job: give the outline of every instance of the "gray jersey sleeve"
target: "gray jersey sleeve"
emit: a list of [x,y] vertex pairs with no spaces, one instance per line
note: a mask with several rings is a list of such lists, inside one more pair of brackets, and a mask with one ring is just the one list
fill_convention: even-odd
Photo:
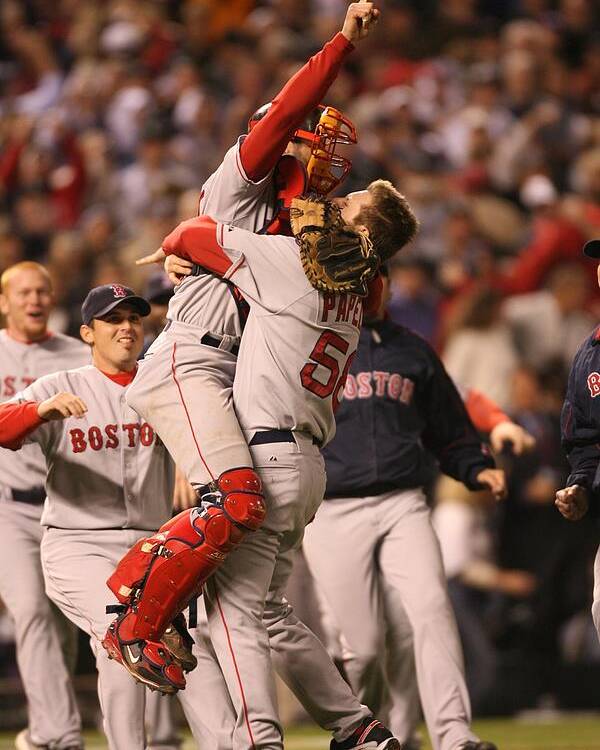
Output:
[[243,168],[240,155],[241,145],[245,136],[242,136],[235,145],[228,150],[220,166],[204,185],[199,206],[199,213],[208,215],[222,221],[234,221],[238,224],[244,225],[250,221],[251,228],[257,228],[256,221],[264,222],[264,209],[257,212],[257,208],[264,202],[265,208],[271,203],[272,179],[272,170],[259,182],[251,182]]

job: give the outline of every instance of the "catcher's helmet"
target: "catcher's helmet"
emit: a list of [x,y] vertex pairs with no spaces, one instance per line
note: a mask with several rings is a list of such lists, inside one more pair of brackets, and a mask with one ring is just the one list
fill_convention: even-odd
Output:
[[[336,152],[336,145],[341,144],[353,144],[357,142],[356,130],[352,122],[342,113],[332,107],[318,105],[306,117],[300,127],[295,130],[291,138],[292,141],[307,142],[311,147],[311,154],[307,167],[309,182],[308,189],[325,196],[341,183],[350,169],[351,162]],[[271,101],[260,107],[248,120],[248,133],[267,113],[272,105]]]
[[[299,128],[293,133],[292,140],[298,140],[308,142],[310,145],[314,139],[314,135],[322,113],[325,108],[323,105],[319,105],[309,113]],[[272,102],[268,102],[255,111],[248,120],[248,132],[266,115],[272,105]]]

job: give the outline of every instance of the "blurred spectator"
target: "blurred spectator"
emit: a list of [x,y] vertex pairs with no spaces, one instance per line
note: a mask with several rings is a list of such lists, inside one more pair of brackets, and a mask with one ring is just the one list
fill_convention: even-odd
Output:
[[510,297],[503,303],[502,316],[509,326],[521,361],[537,369],[544,367],[551,361],[560,358],[564,367],[568,367],[583,340],[594,328],[596,321],[584,308],[590,289],[589,278],[579,264],[560,264],[550,273],[544,290]]
[[490,397],[504,410],[510,410],[510,381],[518,363],[518,357],[508,328],[501,318],[500,309],[501,298],[498,293],[485,287],[474,289],[460,301],[460,309],[455,313],[454,328],[448,339],[443,355],[445,365],[452,378],[466,388],[471,388],[481,391]]
[[434,339],[438,324],[439,293],[434,283],[435,267],[426,261],[408,256],[395,262],[391,269],[390,284],[391,298],[387,308],[388,314],[393,321],[418,333],[431,343]]

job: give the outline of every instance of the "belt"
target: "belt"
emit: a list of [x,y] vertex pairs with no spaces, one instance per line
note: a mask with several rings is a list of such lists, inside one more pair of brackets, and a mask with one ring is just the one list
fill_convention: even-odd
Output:
[[[210,346],[219,349],[222,340],[218,338],[206,332],[200,340],[200,344]],[[235,356],[237,356],[239,352],[239,345],[234,345],[230,349],[225,351],[229,351]]]
[[[259,431],[254,434],[248,445],[251,447],[257,445],[277,443],[296,443],[293,432],[290,430],[272,429],[273,430]],[[316,437],[312,436],[312,441],[314,445],[320,446],[320,442]]]
[[40,505],[44,503],[46,496],[46,491],[44,486],[38,486],[25,490],[11,489],[12,499],[14,501],[34,505]]

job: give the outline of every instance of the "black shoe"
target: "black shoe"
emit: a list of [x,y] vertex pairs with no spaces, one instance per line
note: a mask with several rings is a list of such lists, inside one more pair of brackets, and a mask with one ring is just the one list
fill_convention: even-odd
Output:
[[491,742],[481,741],[469,741],[461,746],[460,750],[497,750],[497,746]]
[[330,750],[403,750],[402,745],[383,724],[372,717],[369,717],[363,721],[361,725],[353,732],[351,736],[342,742],[338,742],[334,739],[331,740],[330,746]]

